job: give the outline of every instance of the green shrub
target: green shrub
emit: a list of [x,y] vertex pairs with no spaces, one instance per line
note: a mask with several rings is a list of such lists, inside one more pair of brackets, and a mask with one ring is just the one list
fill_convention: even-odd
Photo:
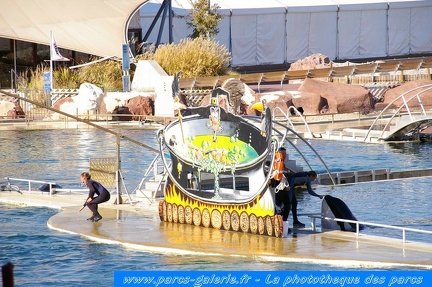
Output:
[[87,82],[95,85],[101,88],[105,91],[123,91],[122,80],[122,66],[121,62],[117,61],[109,60],[104,61],[96,63],[77,69],[78,77],[78,82],[81,83]]
[[[106,91],[122,91],[122,70],[121,63],[117,61],[108,60],[76,69],[70,69],[67,67],[60,67],[54,71],[53,80],[55,89],[78,89],[80,85],[85,82],[91,83],[101,88]],[[49,66],[46,64],[42,64],[34,68],[20,74],[18,85],[18,89],[26,92],[31,95],[31,99],[39,102],[44,102],[46,97],[44,94],[44,72],[49,71]]]
[[[30,68],[24,72],[20,73],[18,80],[18,90],[26,93],[26,95],[29,99],[41,104],[45,104],[47,96],[44,91],[44,73],[49,71],[49,65],[45,64],[41,64],[32,69]],[[78,88],[79,86],[78,74],[75,70],[71,70],[67,67],[62,66],[55,70],[53,77],[54,85],[53,85],[55,89]]]
[[[156,50],[151,49],[147,52],[141,55],[137,56],[137,60],[155,60],[169,75],[173,75],[182,70],[182,78],[223,75],[229,72],[228,68],[231,58],[230,54],[226,48],[216,42],[206,38],[198,37],[200,38],[182,40],[178,45],[171,44],[159,46]],[[123,90],[122,81],[122,66],[121,62],[112,60],[108,60],[75,69],[70,69],[67,67],[60,67],[55,70],[53,78],[55,89],[78,88],[80,84],[87,82],[95,85],[109,92]],[[49,71],[49,65],[45,64],[41,64],[33,69],[29,69],[25,72],[20,74],[18,85],[18,90],[25,91],[30,95],[30,99],[43,103],[46,98],[44,91],[44,72]],[[132,80],[133,72],[133,65],[130,72]]]
[[[209,76],[224,75],[227,71],[231,57],[230,53],[225,47],[212,40],[201,37],[193,39],[182,39],[178,45],[172,44],[162,45],[158,47],[154,53],[153,58],[168,74],[173,75],[182,70],[182,78],[185,78],[201,76]],[[144,56],[137,56],[137,60],[148,59],[152,58],[147,54]]]
[[63,66],[58,69],[59,70],[54,71],[54,78],[53,76],[54,84],[54,88],[59,89],[75,89],[79,88],[80,83],[81,84],[79,76],[79,70],[73,70]]
[[26,93],[26,96],[31,100],[37,102],[41,104],[46,104],[46,96],[44,92],[44,72],[49,71],[49,67],[45,64],[41,64],[32,69],[30,68],[25,71],[20,73],[18,78],[17,85],[18,90]]

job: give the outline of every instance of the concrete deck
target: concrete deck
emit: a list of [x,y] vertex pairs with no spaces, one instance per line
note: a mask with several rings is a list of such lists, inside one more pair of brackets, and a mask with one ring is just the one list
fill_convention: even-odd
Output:
[[403,268],[432,269],[432,244],[411,242],[403,243],[401,239],[391,239],[361,235],[357,237],[354,233],[337,231],[318,233],[313,233],[309,230],[294,230],[288,238],[280,238],[207,228],[190,225],[161,222],[158,213],[158,202],[152,203],[126,204],[116,205],[110,202],[100,206],[100,212],[104,218],[96,223],[85,220],[90,216],[88,209],[78,212],[86,196],[68,193],[51,195],[40,192],[25,192],[21,194],[16,192],[2,191],[0,195],[0,202],[11,204],[41,206],[60,209],[60,212],[48,220],[48,227],[63,232],[80,235],[94,241],[111,244],[118,244],[126,247],[148,252],[176,254],[231,256],[251,257],[260,260],[266,260],[288,262],[298,262],[360,268]]

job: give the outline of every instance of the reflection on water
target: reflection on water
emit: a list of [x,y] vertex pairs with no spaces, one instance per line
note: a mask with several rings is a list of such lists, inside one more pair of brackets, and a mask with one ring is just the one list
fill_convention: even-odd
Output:
[[[85,130],[58,130],[36,131],[1,131],[0,142],[0,172],[2,176],[40,180],[55,181],[64,187],[71,188],[79,188],[79,177],[80,173],[89,169],[89,158],[117,158],[116,136],[101,131],[92,129]],[[143,173],[156,154],[136,145],[122,140],[120,144],[121,167],[127,182],[139,182]],[[155,131],[129,130],[124,133],[130,137],[156,147]]]
[[415,155],[419,156],[424,155],[429,151],[431,150],[431,143],[422,142],[418,143],[412,142],[406,142],[404,143],[387,143],[386,145],[392,152],[397,153],[401,153]]

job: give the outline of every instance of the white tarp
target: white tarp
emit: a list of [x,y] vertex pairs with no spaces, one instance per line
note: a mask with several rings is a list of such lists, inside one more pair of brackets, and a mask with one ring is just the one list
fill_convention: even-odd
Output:
[[286,42],[286,62],[292,62],[315,53],[321,53],[327,55],[331,58],[336,58],[337,13],[338,7],[333,1],[327,0],[312,0],[308,1],[286,0],[280,0],[285,6],[288,12],[286,22],[286,29],[287,33]]
[[387,52],[387,2],[379,2],[364,4],[355,4],[350,0],[338,0],[339,5],[338,22],[338,57],[344,59],[368,58],[375,57],[385,57]]
[[271,63],[280,63],[284,61],[284,53],[285,47],[283,34],[285,34],[285,15],[286,11],[285,7],[275,0],[266,0],[264,6],[261,0],[239,0],[233,1],[223,0],[219,0],[215,2],[223,9],[227,11],[231,11],[231,43],[232,55],[238,55],[232,59],[232,65],[236,66],[253,65],[259,65]]
[[[284,35],[284,26],[285,18],[283,14],[265,14],[263,15],[233,15],[231,22],[232,48],[232,54],[237,56],[233,58],[232,64],[235,66],[250,65],[258,65],[272,63],[280,63],[284,61],[284,37],[280,37],[279,35]],[[272,29],[268,29],[267,23],[273,23]]]
[[432,1],[393,1],[389,3],[388,18],[388,29],[389,48],[388,53],[390,56],[414,54],[419,53],[431,53],[432,47],[432,30],[431,26],[432,22]]

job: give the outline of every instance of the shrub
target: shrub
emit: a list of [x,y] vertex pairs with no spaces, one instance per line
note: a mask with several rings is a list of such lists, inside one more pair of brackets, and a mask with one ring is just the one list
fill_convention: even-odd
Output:
[[79,88],[80,83],[79,74],[77,70],[72,70],[67,67],[61,66],[58,70],[54,71],[54,88],[61,89],[75,89]]
[[[230,53],[225,47],[210,39],[201,37],[193,39],[182,39],[178,45],[172,44],[162,45],[158,47],[154,53],[153,58],[168,74],[173,75],[182,70],[182,77],[184,78],[200,76],[213,76],[225,74],[228,68],[231,57]],[[150,58],[147,53],[145,57],[137,56],[137,60],[146,59]]]
[[[202,76],[210,76],[223,75],[228,73],[228,69],[231,58],[229,51],[223,46],[207,38],[200,37],[193,39],[184,39],[177,45],[171,44],[165,45],[161,45],[158,49],[154,50],[150,47],[147,52],[142,55],[137,56],[137,60],[156,60],[168,74],[173,75],[182,70],[182,78]],[[81,83],[88,82],[100,87],[105,91],[123,91],[122,76],[122,66],[121,62],[112,60],[107,60],[72,70],[67,67],[60,67],[55,70],[53,78],[54,82],[54,88],[78,88]],[[49,70],[48,64],[40,64],[34,69],[29,69],[25,72],[20,74],[18,85],[18,90],[30,92],[30,99],[43,103],[46,98],[44,91],[44,72]],[[131,72],[131,80],[134,72],[132,65]]]
[[96,63],[77,69],[79,83],[89,82],[101,88],[106,91],[123,91],[122,82],[122,66],[121,62],[110,60],[105,61]]
[[41,64],[32,69],[30,68],[25,71],[20,73],[18,78],[17,85],[18,90],[25,91],[27,95],[26,95],[29,99],[41,104],[46,104],[46,96],[44,92],[44,72],[49,70],[49,67],[45,64]]

